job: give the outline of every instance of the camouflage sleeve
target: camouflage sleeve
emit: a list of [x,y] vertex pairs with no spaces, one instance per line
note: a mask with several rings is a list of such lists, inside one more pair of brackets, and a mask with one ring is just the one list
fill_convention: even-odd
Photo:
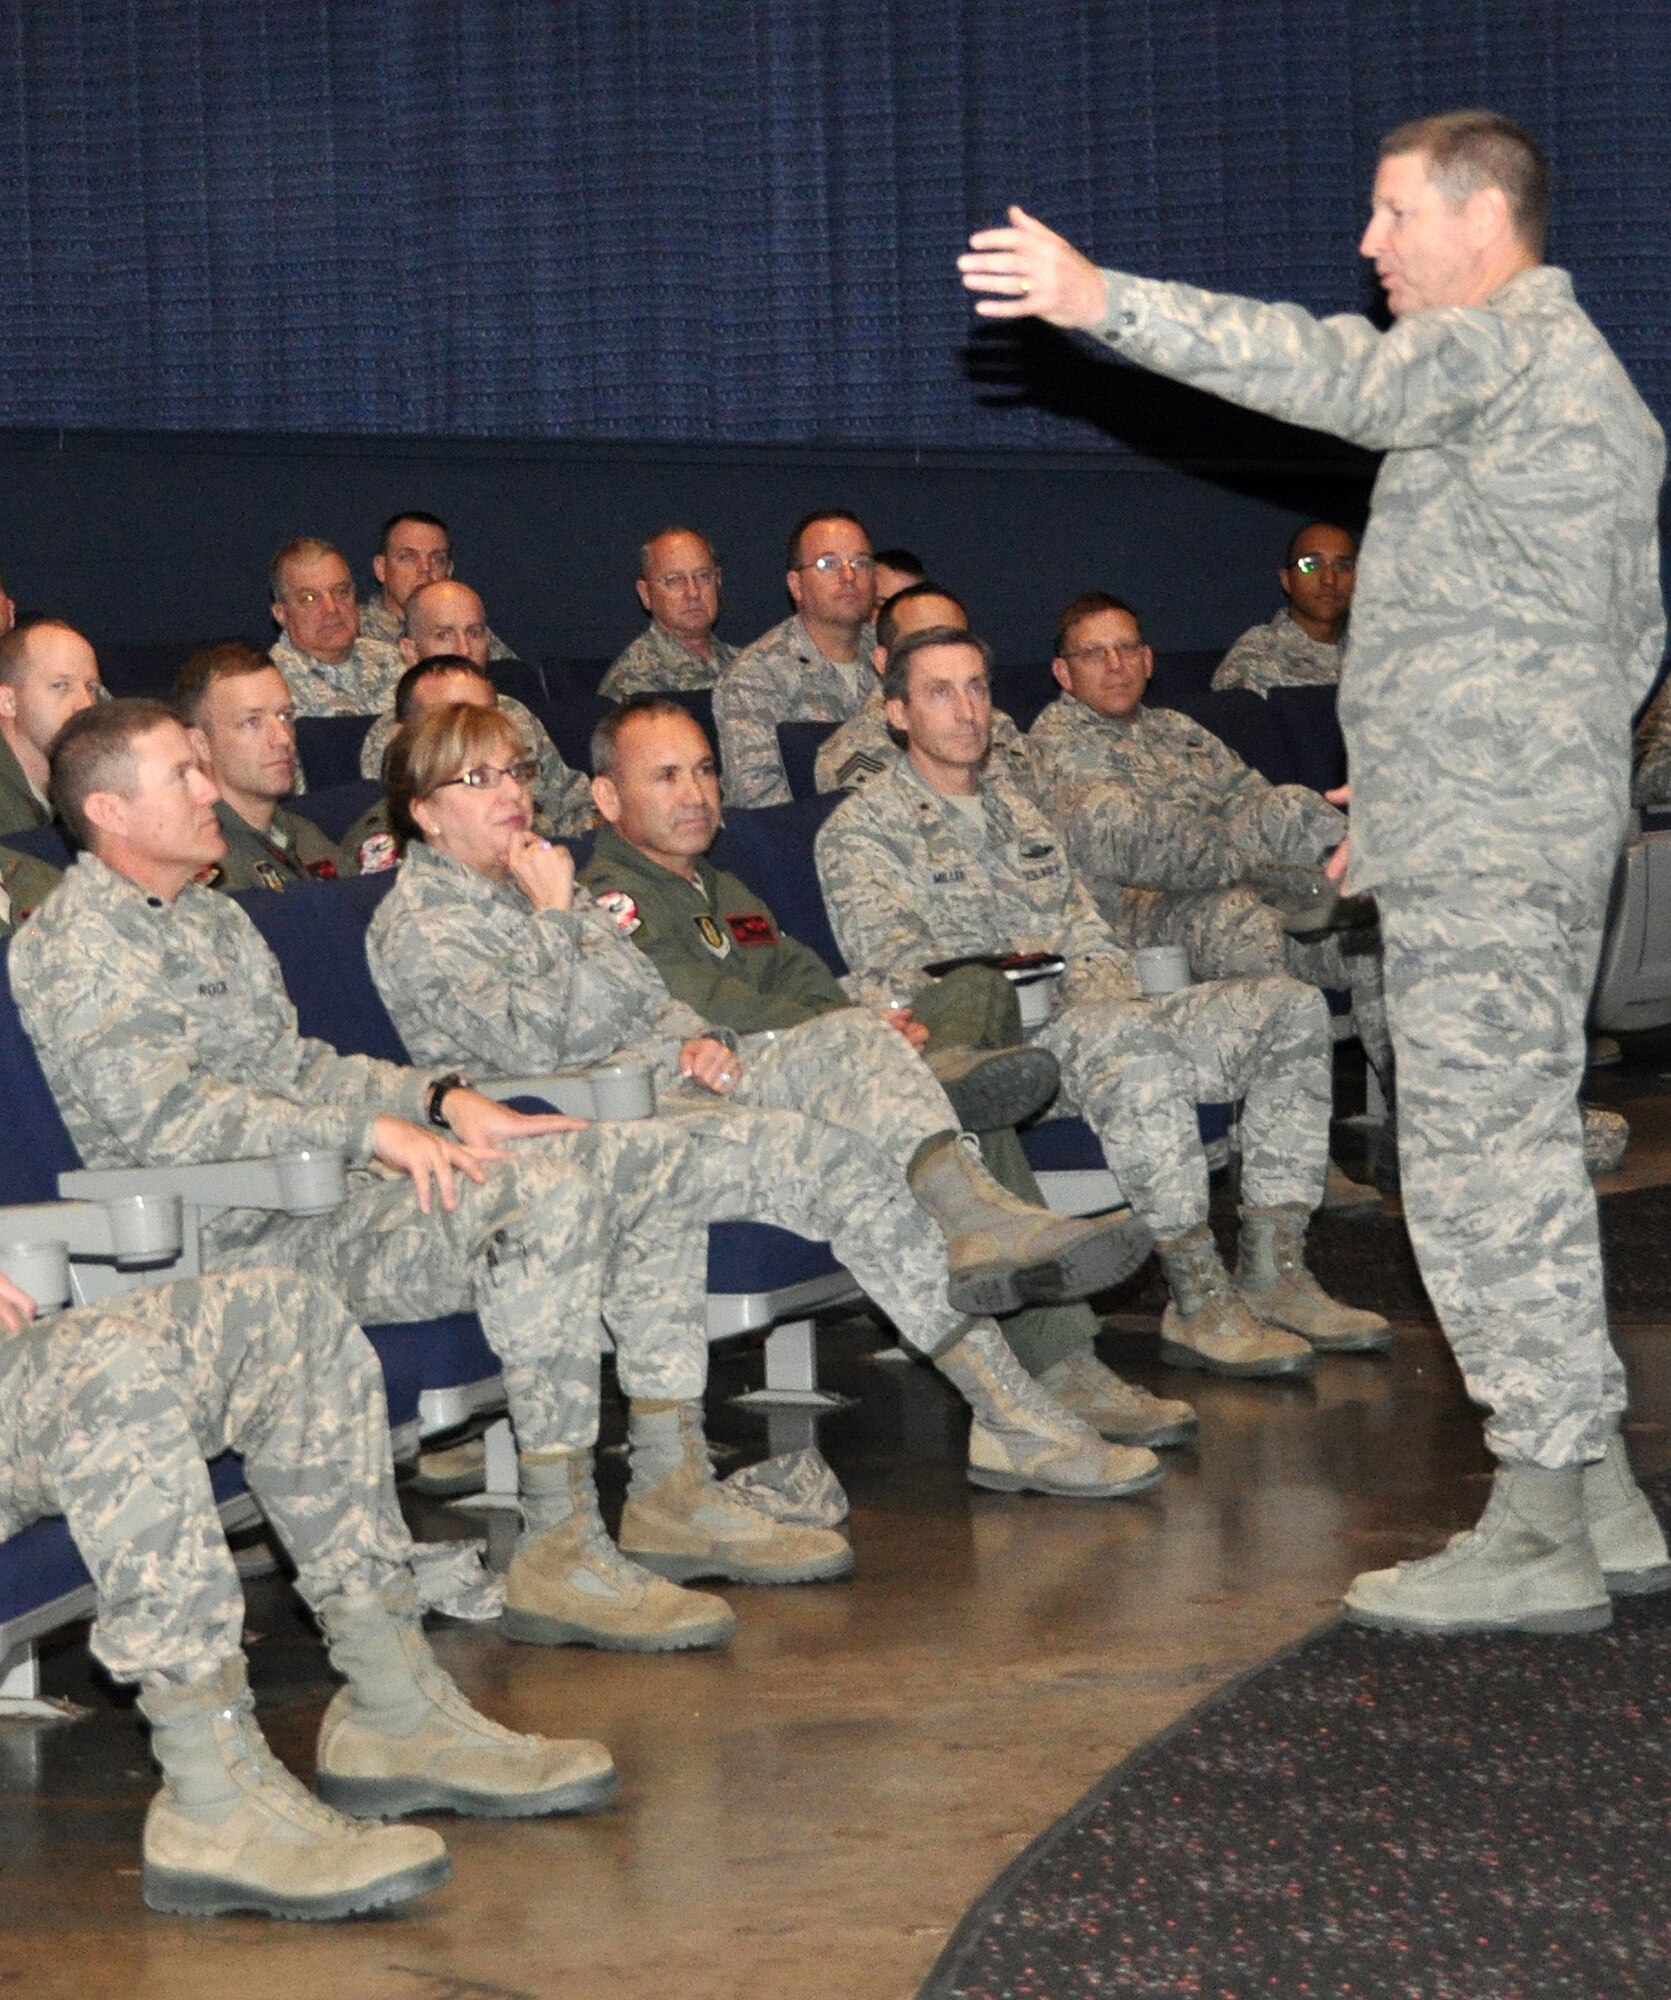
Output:
[[943,956],[911,890],[915,872],[906,856],[894,849],[883,829],[850,805],[834,813],[816,836],[815,858],[823,895],[837,944],[865,991],[881,986],[910,991],[924,978],[923,966]]
[[1254,628],[1240,637],[1231,647],[1214,671],[1210,684],[1212,692],[1242,688],[1265,697],[1277,683],[1269,638],[1264,628]]
[[769,698],[761,663],[739,661],[721,676],[713,691],[713,711],[727,802],[744,809],[788,802],[790,790],[777,745],[774,707]]
[[620,942],[609,922],[589,904],[569,911],[532,912],[513,949],[499,949],[474,906],[457,898],[418,905],[406,896],[385,905],[390,920],[375,922],[367,936],[367,956],[376,984],[407,1046],[436,1062],[481,1063],[502,1074],[533,1073],[605,1060],[648,1031],[665,1045],[653,1053],[666,1063],[670,1050],[705,1026],[671,1002],[653,968]]
[[1094,783],[1060,786],[1052,803],[1052,816],[1064,836],[1071,865],[1075,871],[1099,883],[1176,892],[1219,889],[1238,881],[1242,869],[1217,818],[1191,808],[1143,798],[1120,781],[1103,779]]
[[391,710],[375,717],[362,744],[359,760],[359,769],[362,777],[377,779],[381,777],[385,752],[394,733],[395,719]]
[[1381,451],[1441,442],[1536,360],[1527,340],[1503,316],[1475,309],[1447,308],[1408,315],[1383,334],[1362,316],[1346,315],[1320,320],[1293,304],[1272,304],[1105,270],[1108,315],[1093,335],[1125,359],[1247,407]]
[[[161,978],[139,977],[132,952],[102,925],[85,920],[74,933],[56,932],[50,952],[25,950],[15,962],[18,1007],[56,1093],[64,1079],[135,1164],[175,1164],[250,1157],[312,1147],[342,1147],[355,1165],[370,1159],[374,1119],[381,1114],[420,1115],[425,1080],[415,1073],[360,1057],[349,1058],[292,1033],[268,1040],[271,1067],[260,1081],[233,1080],[211,1072],[198,1060],[190,1021]],[[244,963],[226,962],[225,974],[245,991],[262,970],[246,951]],[[249,943],[266,951],[251,927]],[[19,944],[40,943],[31,931]]]

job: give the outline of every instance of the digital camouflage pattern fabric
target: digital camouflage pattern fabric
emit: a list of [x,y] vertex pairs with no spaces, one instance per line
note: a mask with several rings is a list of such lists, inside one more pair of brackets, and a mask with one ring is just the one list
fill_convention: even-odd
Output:
[[1344,651],[1342,643],[1327,643],[1314,639],[1296,623],[1285,604],[1265,623],[1252,628],[1237,639],[1213,673],[1211,687],[1216,691],[1243,687],[1264,697],[1276,686],[1335,685],[1339,681]]
[[862,628],[854,661],[832,662],[817,648],[797,614],[768,631],[743,650],[714,687],[714,719],[728,803],[749,808],[786,802],[791,796],[776,737],[777,724],[793,721],[842,722],[859,713],[874,690],[875,676],[869,660],[876,640],[872,626]]
[[[860,714],[839,726],[820,748],[815,765],[815,781],[818,792],[856,789],[890,767],[904,754],[888,731],[883,698],[879,688],[871,696]],[[994,708],[991,719],[992,743],[987,770],[1032,795],[1033,789],[1027,741],[1007,714]]]
[[640,693],[694,691],[711,688],[738,657],[738,649],[710,634],[711,656],[705,659],[687,649],[651,620],[644,631],[620,652],[604,675],[597,692],[605,698],[621,703]]
[[338,665],[319,661],[301,652],[285,632],[270,649],[269,658],[283,673],[298,716],[376,715],[392,704],[395,688],[405,668],[396,646],[361,634],[354,642],[349,658]]

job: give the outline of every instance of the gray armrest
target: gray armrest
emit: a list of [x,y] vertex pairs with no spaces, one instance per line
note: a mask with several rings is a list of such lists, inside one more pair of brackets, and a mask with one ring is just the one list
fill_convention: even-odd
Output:
[[183,1230],[182,1203],[177,1195],[143,1194],[102,1202],[71,1201],[13,1205],[0,1208],[0,1270],[47,1310],[61,1306],[71,1298],[70,1259],[113,1263],[119,1271],[146,1270],[175,1263],[181,1255]]
[[172,1166],[68,1171],[59,1177],[60,1193],[66,1197],[103,1201],[121,1197],[173,1195],[199,1209],[202,1220],[230,1208],[270,1209],[303,1216],[327,1213],[341,1204],[346,1194],[344,1155],[336,1149],[319,1149],[266,1158]]
[[521,1096],[538,1097],[566,1115],[600,1121],[653,1117],[656,1109],[654,1082],[648,1067],[639,1064],[619,1063],[600,1066],[588,1071],[483,1080],[476,1087],[498,1102]]

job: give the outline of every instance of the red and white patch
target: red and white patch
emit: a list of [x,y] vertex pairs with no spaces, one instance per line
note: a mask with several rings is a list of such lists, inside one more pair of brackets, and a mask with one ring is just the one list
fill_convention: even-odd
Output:
[[609,918],[623,935],[629,936],[641,927],[642,920],[639,915],[634,899],[624,891],[607,891],[596,898],[597,905]]
[[366,874],[386,871],[396,866],[399,858],[395,837],[390,833],[374,833],[361,843],[357,858],[361,873]]

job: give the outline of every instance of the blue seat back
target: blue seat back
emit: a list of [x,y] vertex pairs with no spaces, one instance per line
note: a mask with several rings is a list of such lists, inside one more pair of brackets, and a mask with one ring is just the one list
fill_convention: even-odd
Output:
[[0,1127],[8,1137],[0,1152],[0,1203],[11,1204],[58,1199],[58,1175],[82,1166],[16,1008],[9,982],[9,940],[0,944]]
[[303,1034],[327,1042],[341,1053],[367,1055],[404,1065],[408,1057],[373,982],[364,955],[364,934],[371,915],[393,883],[393,871],[368,876],[293,884],[280,894],[252,890],[236,896],[277,958]]
[[1028,731],[1038,716],[1060,691],[1047,662],[1042,664],[997,668],[991,678],[993,706],[1007,715],[1023,733]]
[[170,700],[179,670],[196,647],[186,642],[101,644],[95,647],[101,678],[111,694],[120,698],[139,697]]
[[832,722],[799,720],[777,724],[776,730],[779,752],[793,801],[806,800],[816,796],[815,766],[818,754],[823,745],[840,725]]
[[587,695],[571,684],[558,687],[550,700],[527,704],[542,723],[567,764],[576,771],[587,773],[591,770],[590,743],[593,730],[602,717],[615,709],[615,704],[594,693]]
[[1288,745],[1265,699],[1243,688],[1218,692],[1189,692],[1170,704],[1215,735],[1247,763],[1274,784],[1295,782],[1294,765]]
[[498,691],[529,706],[549,700],[551,692],[546,676],[539,666],[513,658],[490,660],[488,671]]
[[72,866],[74,857],[59,827],[55,823],[44,826],[27,828],[0,837],[0,844],[31,855],[61,869]]
[[1347,782],[1347,752],[1337,713],[1337,689],[1332,686],[1275,687],[1267,698],[1268,708],[1288,748],[1296,781],[1322,792]]
[[1224,656],[1223,648],[1209,651],[1171,651],[1155,653],[1153,675],[1146,698],[1151,706],[1176,708],[1194,714],[1191,702],[1209,693],[1212,676]]
[[729,810],[720,834],[709,854],[715,866],[737,875],[770,906],[782,931],[818,952],[838,976],[848,969],[837,945],[824,904],[814,858],[814,841],[825,820],[843,801],[845,793],[829,793],[766,808]]
[[310,788],[335,787],[361,778],[358,758],[374,718],[370,716],[306,716],[296,719],[297,751]]
[[551,699],[561,699],[563,694],[570,691],[585,695],[596,694],[599,684],[611,663],[610,659],[585,656],[545,655],[539,662],[540,670],[549,690]]
[[310,790],[295,803],[297,811],[312,822],[331,840],[340,843],[350,827],[383,794],[380,780],[372,778],[356,778],[350,781],[315,790]]

